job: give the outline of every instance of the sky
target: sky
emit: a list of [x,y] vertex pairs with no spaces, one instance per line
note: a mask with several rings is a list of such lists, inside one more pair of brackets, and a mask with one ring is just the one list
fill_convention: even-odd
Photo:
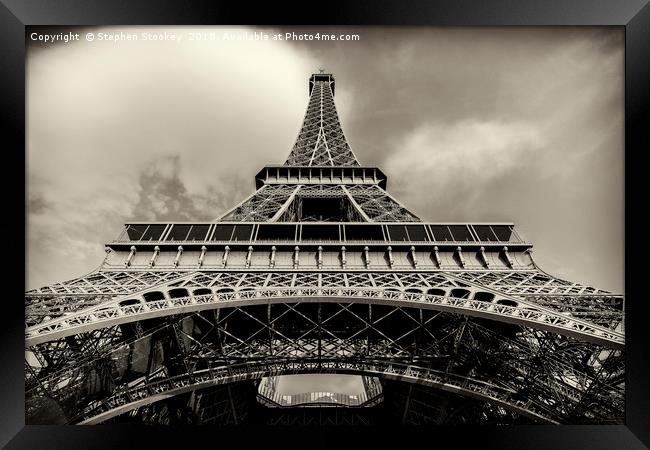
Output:
[[[534,258],[544,270],[559,277],[623,294],[623,160],[624,33],[622,28],[513,28],[394,28],[368,27],[324,28],[114,27],[110,28],[52,29],[51,33],[80,32],[80,41],[47,43],[30,39],[27,60],[27,290],[77,277],[97,269],[104,256],[104,243],[117,238],[125,221],[154,220],[213,220],[254,191],[254,174],[266,164],[284,163],[298,133],[308,103],[308,76],[322,68],[336,77],[335,99],[344,132],[361,165],[378,165],[388,176],[388,191],[424,221],[514,222],[520,235],[534,244]],[[359,41],[255,41],[254,34],[271,36],[288,32],[359,34]],[[144,33],[181,37],[181,41],[99,41],[99,34]],[[87,41],[86,32],[93,32],[94,41]]]
[[[54,30],[80,32],[82,40],[49,44],[31,40],[27,63],[27,188],[28,228],[27,289],[81,276],[97,268],[103,259],[103,244],[117,237],[125,220],[212,220],[254,191],[253,175],[264,165],[282,163],[294,144],[307,104],[307,77],[321,67],[337,77],[335,98],[345,134],[361,164],[380,166],[389,176],[388,191],[426,221],[513,221],[521,235],[534,244],[534,257],[544,270],[560,277],[623,293],[623,34],[621,28],[388,28],[374,27],[273,29],[269,28],[125,27]],[[357,42],[225,40],[255,36],[265,34],[333,32],[360,35]],[[86,41],[85,32],[175,34],[180,41]]]

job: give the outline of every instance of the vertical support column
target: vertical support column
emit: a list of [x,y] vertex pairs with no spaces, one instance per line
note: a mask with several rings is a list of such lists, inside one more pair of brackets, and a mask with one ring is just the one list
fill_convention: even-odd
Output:
[[462,249],[460,245],[456,248],[456,252],[459,259],[460,264],[462,268],[465,268],[465,262],[464,257],[462,253]]
[[248,268],[250,267],[251,263],[252,255],[253,251],[253,247],[251,246],[249,246],[246,258],[245,267]]
[[174,263],[174,267],[177,267],[179,264],[179,262],[183,252],[183,248],[182,246],[178,246],[178,250]]
[[434,258],[438,268],[441,268],[441,261],[439,253],[439,249],[438,246],[434,246],[433,250]]
[[267,306],[267,325],[269,336],[269,343],[268,341],[269,349],[269,355],[273,356],[273,332],[272,311],[272,304],[269,302]]
[[489,264],[490,265],[485,253],[485,250],[483,246],[481,246],[479,250],[480,254],[486,268],[489,268]]
[[155,262],[160,252],[160,247],[156,245],[154,248],[154,251],[149,263],[150,267],[153,267],[155,264]]
[[366,353],[369,358],[370,355],[371,341],[371,337],[373,325],[372,318],[372,306],[370,303],[368,306],[368,319],[367,340],[367,346]]
[[269,264],[270,268],[273,268],[275,265],[275,261],[276,249],[277,251],[276,246],[272,246],[271,249],[270,259]]
[[135,246],[131,246],[130,248],[130,252],[125,263],[125,267],[129,267],[131,264],[132,259],[136,253],[136,248]]
[[392,269],[394,265],[394,260],[392,252],[392,248],[393,247],[389,246],[387,247],[387,251],[389,263],[390,268]]
[[226,267],[229,253],[230,252],[230,248],[227,244],[224,249],[224,251],[222,259],[222,267]]
[[411,256],[414,268],[417,268],[418,263],[415,246],[411,246],[410,249]]
[[511,258],[509,254],[508,247],[506,246],[504,246],[502,250],[504,257],[510,269],[511,268],[513,267],[513,263]]
[[207,249],[207,248],[204,244],[201,248],[201,253],[198,262],[198,267],[201,267],[203,264],[204,259]]
[[317,319],[318,329],[318,360],[319,368],[321,367],[322,363],[322,304],[318,303]]
[[295,246],[294,250],[293,261],[293,269],[298,268],[299,264],[299,250],[300,252],[299,246]]

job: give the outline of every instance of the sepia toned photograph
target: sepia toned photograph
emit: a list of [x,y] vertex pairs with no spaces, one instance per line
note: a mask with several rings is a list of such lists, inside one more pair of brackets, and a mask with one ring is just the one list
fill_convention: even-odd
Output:
[[265,425],[274,427],[407,425],[625,424],[624,218],[624,84],[625,30],[620,27],[263,27],[188,26],[54,27],[26,27],[26,159],[27,219],[25,318],[25,420],[27,424]]

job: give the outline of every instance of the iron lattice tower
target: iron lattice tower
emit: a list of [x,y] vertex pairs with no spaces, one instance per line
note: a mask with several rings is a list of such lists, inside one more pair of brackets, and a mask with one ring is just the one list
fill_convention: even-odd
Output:
[[521,238],[511,223],[425,223],[387,193],[387,177],[379,168],[360,165],[344,136],[334,103],[335,81],[331,74],[319,73],[309,78],[309,104],[297,140],[285,164],[265,166],[255,177],[257,191],[212,223],[128,223],[118,239],[106,244],[106,257],[99,269],[88,275],[26,293],[26,406],[28,423],[97,423],[107,421],[239,423],[256,419],[272,423],[314,423],[313,410],[264,394],[257,384],[266,376],[265,390],[277,375],[316,373],[363,374],[365,388],[376,401],[340,398],[335,409],[319,406],[320,422],[353,424],[392,420],[402,423],[622,423],[624,414],[624,359],[623,296],[553,277],[538,267],[531,255],[532,245]]

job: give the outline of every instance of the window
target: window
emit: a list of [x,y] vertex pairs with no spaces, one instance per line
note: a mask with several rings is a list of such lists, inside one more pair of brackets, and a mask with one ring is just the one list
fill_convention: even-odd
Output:
[[127,228],[127,234],[129,239],[132,240],[140,240],[142,236],[145,232],[148,227],[148,225],[128,225]]
[[186,239],[189,241],[198,240],[200,241],[205,240],[210,226],[208,225],[193,225]]
[[493,232],[491,227],[487,225],[474,225],[474,229],[480,241],[493,241],[497,240],[497,239]]
[[384,240],[383,233],[380,225],[345,225],[345,236],[347,241],[356,241],[379,240]]
[[302,225],[301,240],[325,240],[336,241],[340,240],[339,233],[339,225]]
[[447,226],[443,225],[431,225],[430,228],[434,237],[435,241],[452,241],[453,239],[451,235]]
[[510,241],[511,237],[513,237],[512,227],[511,226],[493,225],[491,228],[494,233],[497,237],[499,241]]
[[390,240],[395,241],[408,241],[409,237],[407,233],[405,225],[388,225],[387,227],[389,232]]
[[423,225],[406,225],[406,229],[411,241],[427,241],[429,240],[426,234],[426,231]]
[[217,225],[212,240],[217,241],[230,241],[235,227],[234,225]]
[[172,228],[166,239],[168,241],[185,241],[192,225],[184,225],[174,224]]
[[167,225],[150,225],[142,237],[141,240],[145,241],[149,240],[153,240],[155,241],[160,239]]
[[453,237],[455,241],[474,241],[467,226],[463,225],[450,225],[449,228]]
[[236,225],[233,233],[232,240],[236,241],[241,240],[246,241],[251,240],[251,236],[253,228],[253,225]]
[[169,293],[170,298],[178,298],[189,297],[189,293],[188,293],[187,289],[181,288],[177,288],[170,290]]
[[262,224],[258,226],[257,240],[286,241],[294,241],[295,239],[296,226],[292,224],[293,225],[268,225]]

